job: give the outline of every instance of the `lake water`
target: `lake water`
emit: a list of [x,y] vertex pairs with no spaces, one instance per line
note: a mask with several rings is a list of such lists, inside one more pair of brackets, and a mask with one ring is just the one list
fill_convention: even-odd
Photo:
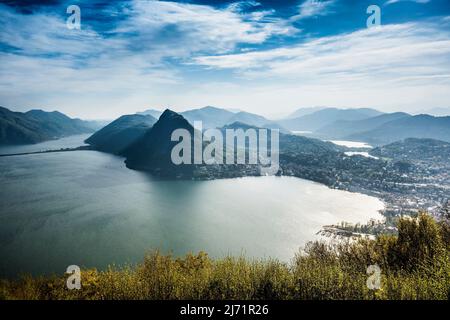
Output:
[[85,145],[84,141],[92,134],[84,134],[82,135],[76,135],[63,138],[55,140],[51,140],[36,144],[22,145],[0,146],[0,154],[13,154],[20,153],[37,152],[51,150],[56,150],[64,148],[74,148]]
[[367,152],[361,152],[351,151],[349,152],[343,152],[348,156],[359,156],[357,155],[362,156],[367,158],[378,159],[380,158],[371,155]]
[[287,261],[308,241],[319,238],[316,234],[323,225],[344,221],[365,222],[372,218],[381,219],[378,211],[384,207],[381,201],[369,196],[330,189],[322,185],[301,179],[286,177],[268,177],[205,181],[158,181],[144,173],[126,169],[122,158],[94,151],[77,151],[0,158],[0,277],[13,277],[22,272],[36,274],[63,273],[68,265],[103,268],[112,263],[118,264],[140,262],[146,251],[157,249],[177,255],[204,250],[214,257],[243,253],[251,257],[275,257]]
[[328,140],[331,142],[335,144],[340,146],[344,146],[350,148],[369,148],[369,149],[373,148],[372,146],[364,142],[349,141],[343,140]]

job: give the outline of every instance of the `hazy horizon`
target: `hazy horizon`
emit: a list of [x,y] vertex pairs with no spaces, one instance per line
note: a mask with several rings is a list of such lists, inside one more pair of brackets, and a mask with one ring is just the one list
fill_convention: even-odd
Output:
[[[404,112],[399,110],[392,110],[384,111],[379,108],[373,107],[354,107],[354,108],[330,106],[315,106],[301,107],[290,110],[288,112],[268,114],[263,114],[256,112],[247,111],[243,109],[222,107],[209,105],[196,107],[188,107],[180,109],[168,106],[161,108],[140,108],[139,110],[129,111],[112,115],[109,117],[91,117],[91,118],[63,112],[61,109],[55,108],[45,108],[40,107],[34,108],[12,108],[1,104],[0,106],[15,112],[26,112],[32,110],[42,110],[48,112],[58,111],[63,113],[72,118],[77,118],[85,120],[111,121],[125,114],[134,114],[152,110],[163,112],[167,109],[169,109],[178,113],[210,107],[227,110],[235,113],[242,112],[247,112],[263,116],[269,120],[280,120],[288,118],[295,112],[301,109],[318,108],[354,109],[367,108],[376,110],[387,113]],[[450,116],[450,108],[431,108],[407,112],[413,115],[426,114],[432,115],[437,117]]]

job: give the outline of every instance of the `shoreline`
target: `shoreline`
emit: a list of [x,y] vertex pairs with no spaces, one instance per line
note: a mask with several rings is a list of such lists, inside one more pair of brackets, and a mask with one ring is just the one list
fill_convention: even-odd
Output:
[[[314,180],[301,177],[294,175],[285,175],[281,174],[279,175],[274,175],[271,177],[287,177],[299,179],[312,182],[319,185],[325,186],[330,189],[343,191],[356,194],[360,194],[376,198],[380,200],[383,204],[383,208],[377,211],[385,218],[385,212],[389,205],[389,203],[382,196],[379,192],[367,189],[351,190],[345,188],[333,187],[324,183]],[[93,146],[88,145],[86,146],[81,146],[73,148],[66,148],[46,150],[42,151],[28,152],[8,154],[0,154],[0,157],[9,157],[31,155],[37,154],[56,153],[65,152],[86,151],[90,151],[103,152],[98,150]],[[231,177],[227,177],[221,176],[209,178],[194,177],[190,178],[171,178],[159,177],[155,175],[151,175],[157,180],[171,180],[178,181],[182,180],[189,181],[212,181],[217,180],[240,179],[256,177],[268,177],[264,175],[246,175]],[[128,170],[143,171],[130,168],[125,164],[125,166]],[[124,158],[118,155],[113,155],[118,157],[124,159]]]
[[64,152],[85,151],[98,151],[93,148],[94,147],[88,146],[78,146],[80,147],[72,148],[65,148],[40,151],[18,153],[4,154],[0,154],[0,157],[5,157],[20,156],[37,154],[54,153]]

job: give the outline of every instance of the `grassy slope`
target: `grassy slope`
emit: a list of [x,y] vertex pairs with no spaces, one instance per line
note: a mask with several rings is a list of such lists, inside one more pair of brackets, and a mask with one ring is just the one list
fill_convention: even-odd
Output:
[[[449,299],[450,286],[449,243],[449,222],[437,223],[427,215],[422,215],[416,219],[400,219],[398,236],[381,236],[374,240],[361,240],[350,243],[342,243],[332,246],[318,242],[311,243],[288,264],[273,260],[250,261],[244,257],[230,257],[219,259],[211,259],[204,252],[197,255],[190,254],[182,258],[162,255],[157,252],[147,255],[141,264],[131,267],[112,267],[105,271],[89,270],[82,271],[82,289],[70,291],[65,286],[66,277],[35,278],[25,277],[18,281],[8,281],[4,280],[0,282],[0,299]],[[378,263],[382,272],[381,289],[376,291],[368,290],[366,283],[368,276],[366,272],[367,266]]]

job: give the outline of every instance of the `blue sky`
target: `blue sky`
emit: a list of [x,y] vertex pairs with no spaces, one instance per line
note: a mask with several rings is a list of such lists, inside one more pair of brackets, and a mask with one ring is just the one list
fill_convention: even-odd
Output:
[[[245,110],[269,116],[280,116],[300,107],[319,106],[358,107],[373,107],[385,111],[411,111],[450,106],[450,0],[366,0],[210,1],[206,0],[176,1],[129,0],[123,1],[57,1],[8,1],[0,1],[0,105],[22,111],[32,108],[61,111],[73,116],[88,118],[109,118],[150,108],[171,108],[179,111],[208,105]],[[67,6],[77,4],[81,10],[81,31],[66,28]],[[366,28],[367,7],[373,3],[381,7],[381,27]]]

